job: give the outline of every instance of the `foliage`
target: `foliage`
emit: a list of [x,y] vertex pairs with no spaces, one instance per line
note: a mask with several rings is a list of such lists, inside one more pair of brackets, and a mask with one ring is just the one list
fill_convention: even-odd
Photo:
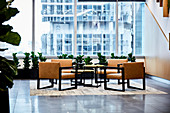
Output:
[[84,55],[80,55],[75,58],[76,59],[76,63],[82,63],[84,59],[84,57],[83,59]]
[[59,56],[56,56],[60,59],[73,59],[75,57],[73,55],[63,54]]
[[38,51],[40,62],[44,62],[48,59],[47,58],[42,56],[42,53],[39,53]]
[[99,62],[99,64],[106,64],[107,66],[107,63],[106,56],[101,55],[101,53],[97,53],[98,58]]
[[90,65],[94,63],[90,62],[92,61],[92,57],[91,59],[89,55],[88,57],[84,59],[84,61],[86,65]]
[[168,8],[170,8],[170,0],[168,0]]
[[72,55],[68,55],[68,59],[73,59],[75,57]]
[[128,56],[128,61],[135,62],[136,60],[135,56],[132,55],[132,53],[129,53]]
[[118,57],[120,56],[114,56],[114,53],[111,53],[111,58],[114,59],[126,59],[128,57],[121,55],[123,56]]
[[62,58],[65,59],[67,59],[67,54],[62,54]]
[[34,69],[38,69],[38,65],[39,61],[38,63],[38,58],[33,51],[32,53],[31,51],[31,57],[33,66],[32,64],[32,68]]
[[[4,25],[3,23],[11,19],[11,17],[13,17],[18,13],[20,12],[17,10],[19,9],[10,7],[11,3],[15,0],[11,0],[7,2],[5,1],[7,0],[0,0],[0,42],[4,42],[10,44],[18,46],[20,43],[21,39],[20,35],[16,32],[14,32],[12,31],[13,27],[9,25]],[[13,78],[16,74],[17,76],[17,68],[15,63],[14,62],[14,61],[6,59],[5,57],[0,56],[0,91],[4,91],[8,89],[6,88],[12,88],[13,84]],[[7,50],[7,48],[0,48],[0,50],[1,52]]]
[[115,59],[114,53],[111,53],[111,59]]
[[127,57],[122,55],[122,56],[119,57],[119,59],[127,59]]
[[30,65],[30,61],[31,63],[30,58],[30,53],[26,53],[28,52],[24,53],[25,55],[24,62],[23,60],[24,64],[24,69],[29,69]]
[[58,59],[63,59],[62,55],[58,56],[57,55]]
[[75,62],[72,64],[78,64],[78,68],[83,69],[84,62],[83,64],[84,57],[83,59],[84,55],[80,55],[75,58]]
[[19,64],[19,60],[16,55],[17,55],[17,53],[13,53],[12,56],[13,56],[13,60],[17,67],[21,66]]
[[57,57],[60,59],[67,59],[67,54],[63,54]]
[[5,91],[7,87],[8,88],[12,88],[13,84],[13,78],[16,74],[17,76],[17,69],[16,64],[12,61],[0,56],[0,91]]

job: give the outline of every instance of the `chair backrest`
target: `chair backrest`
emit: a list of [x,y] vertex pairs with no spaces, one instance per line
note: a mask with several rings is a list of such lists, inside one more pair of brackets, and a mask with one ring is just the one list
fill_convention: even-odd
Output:
[[68,67],[72,66],[72,59],[51,59],[51,62],[59,62],[61,67]]
[[119,64],[123,63],[128,62],[128,59],[108,59],[108,66],[113,67],[117,67],[117,64]]
[[133,62],[129,63],[123,63],[124,71],[125,80],[126,79],[140,79],[144,78],[144,73],[145,75],[144,69],[145,71],[144,67],[144,63],[142,62]]
[[59,79],[59,73],[60,63],[54,62],[39,62],[39,78],[55,79]]

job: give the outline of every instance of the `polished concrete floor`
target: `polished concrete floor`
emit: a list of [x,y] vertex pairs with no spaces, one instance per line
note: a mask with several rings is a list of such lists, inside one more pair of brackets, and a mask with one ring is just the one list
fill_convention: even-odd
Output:
[[83,96],[30,96],[30,80],[14,80],[14,85],[12,89],[10,89],[10,112],[13,113],[170,113],[170,85],[151,79],[147,78],[146,82],[148,86],[167,92],[169,94],[163,95],[130,95],[108,96],[94,96],[96,95],[90,96],[91,95]]

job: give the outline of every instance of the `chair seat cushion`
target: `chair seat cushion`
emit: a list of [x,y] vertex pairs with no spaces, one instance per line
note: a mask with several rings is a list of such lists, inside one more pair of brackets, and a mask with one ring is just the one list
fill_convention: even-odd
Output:
[[66,79],[75,78],[75,73],[62,73],[61,77],[62,75],[62,79]]
[[111,74],[107,74],[107,79],[122,79],[122,74],[120,73],[109,73]]
[[72,73],[70,72],[74,70],[72,69],[62,69],[62,73]]
[[[106,69],[106,74],[114,73],[118,73],[118,70],[116,69]],[[99,70],[98,69],[97,74],[104,74],[104,70]],[[120,70],[120,72],[121,72],[121,71]]]

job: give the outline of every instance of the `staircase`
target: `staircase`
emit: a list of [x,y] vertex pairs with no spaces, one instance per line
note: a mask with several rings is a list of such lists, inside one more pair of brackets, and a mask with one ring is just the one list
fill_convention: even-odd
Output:
[[169,10],[168,5],[168,1],[170,1],[170,0],[157,0],[155,1],[160,3],[160,7],[163,7],[163,17],[169,17]]
[[[157,6],[164,8],[162,9],[163,13],[163,18],[166,17],[168,18],[166,18],[167,20],[170,16],[169,17],[170,13],[168,6],[168,2],[170,3],[170,1],[170,0],[156,0],[157,4],[158,3],[160,4]],[[170,32],[168,37],[167,37],[164,32],[159,23],[152,12],[147,4],[148,3],[145,3],[148,8],[150,12],[157,24],[165,38],[169,44],[169,51],[170,49]],[[169,7],[170,5],[169,3]]]

